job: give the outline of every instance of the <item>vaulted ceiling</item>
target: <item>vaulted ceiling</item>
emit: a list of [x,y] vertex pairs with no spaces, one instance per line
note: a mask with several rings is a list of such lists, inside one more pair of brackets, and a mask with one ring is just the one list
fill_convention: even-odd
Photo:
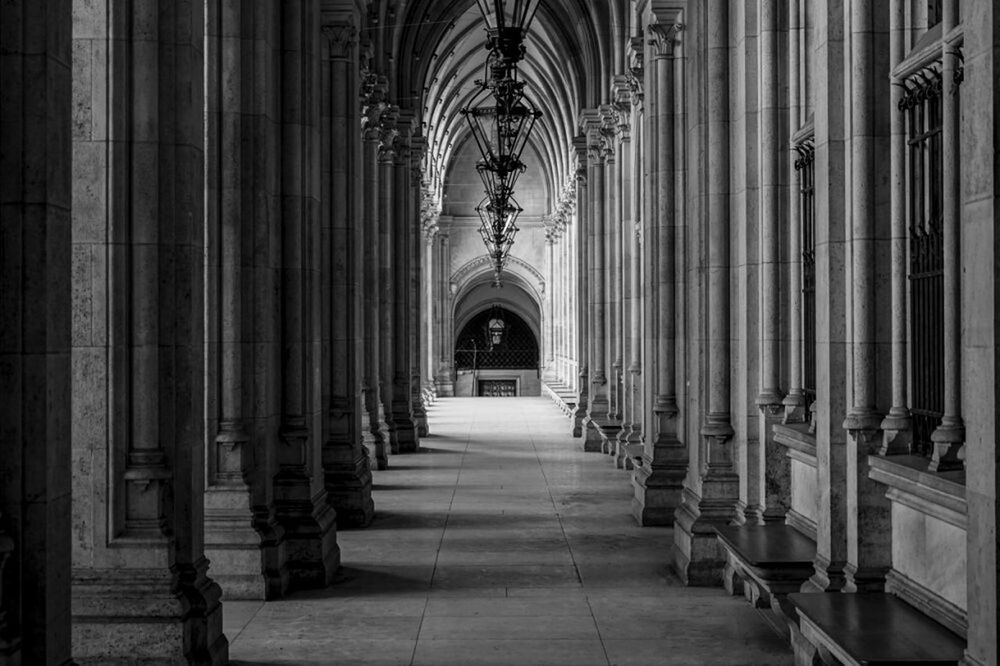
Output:
[[[414,110],[421,121],[428,148],[427,167],[437,189],[450,161],[468,134],[467,124],[460,112],[477,90],[476,81],[485,78],[485,25],[475,0],[400,0],[396,3],[386,2],[368,16],[381,23],[379,46],[390,77],[390,98],[402,108]],[[627,0],[543,0],[526,39],[527,56],[519,68],[528,84],[526,90],[545,115],[535,127],[532,142],[543,164],[527,166],[542,169],[550,192],[558,192],[573,174],[572,141],[577,132],[579,110],[606,102],[610,96],[611,74],[620,69],[629,30],[631,2]]]

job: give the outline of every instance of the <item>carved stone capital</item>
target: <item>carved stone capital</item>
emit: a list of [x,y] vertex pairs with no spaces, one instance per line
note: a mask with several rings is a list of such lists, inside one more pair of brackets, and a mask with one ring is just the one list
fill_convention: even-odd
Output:
[[684,25],[680,23],[652,23],[648,26],[647,41],[653,48],[654,57],[660,58],[672,56],[674,44],[679,41],[680,33],[684,30]]
[[358,32],[356,26],[346,24],[321,25],[321,33],[326,39],[329,52],[329,57],[333,59],[346,59],[350,57],[354,48],[358,42]]

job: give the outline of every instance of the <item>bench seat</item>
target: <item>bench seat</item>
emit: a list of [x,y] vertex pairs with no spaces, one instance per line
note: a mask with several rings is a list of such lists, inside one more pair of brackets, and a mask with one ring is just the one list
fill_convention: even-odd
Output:
[[719,541],[726,554],[726,562],[723,574],[724,586],[731,595],[743,594],[756,608],[772,608],[775,612],[783,613],[781,597],[793,592],[798,592],[804,582],[809,579],[814,570],[813,563],[816,551],[815,543],[793,527],[783,524],[722,526],[716,528]]
[[966,646],[965,640],[900,599],[888,593],[792,593],[786,599],[799,615],[801,638],[795,643],[796,663],[814,663],[817,657],[825,664],[842,664],[875,666],[897,664],[950,665],[960,663]]

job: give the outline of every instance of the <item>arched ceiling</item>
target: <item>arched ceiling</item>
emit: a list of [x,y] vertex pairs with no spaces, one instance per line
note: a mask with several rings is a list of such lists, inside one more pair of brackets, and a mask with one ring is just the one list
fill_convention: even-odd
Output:
[[[439,198],[442,178],[454,154],[470,130],[460,112],[477,90],[476,81],[485,78],[485,26],[475,0],[401,0],[384,4],[378,17],[384,29],[380,46],[387,57],[390,74],[390,98],[404,108],[412,108],[420,117],[428,151],[426,165],[433,194]],[[606,102],[610,94],[611,76],[623,58],[629,0],[543,0],[526,39],[527,56],[518,68],[527,84],[526,92],[544,113],[534,130],[532,142],[543,164],[527,164],[529,170],[540,168],[552,191],[559,191],[570,179],[574,169],[572,143],[580,110]]]

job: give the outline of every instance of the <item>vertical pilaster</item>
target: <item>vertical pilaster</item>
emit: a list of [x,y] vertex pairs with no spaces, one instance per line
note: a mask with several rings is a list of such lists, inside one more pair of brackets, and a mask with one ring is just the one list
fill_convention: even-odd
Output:
[[589,337],[589,279],[589,243],[588,234],[589,216],[588,204],[589,198],[587,159],[587,139],[585,134],[574,138],[574,150],[576,154],[577,169],[575,174],[577,193],[576,197],[575,260],[576,294],[574,350],[577,362],[577,381],[578,391],[576,407],[573,417],[573,428],[572,433],[574,437],[584,437],[588,430],[588,418],[590,394],[588,341]]
[[[625,438],[626,445],[641,446],[645,435],[645,427],[643,363],[643,335],[644,325],[643,272],[644,252],[642,230],[646,217],[644,200],[647,195],[646,180],[644,176],[645,161],[644,156],[647,143],[644,100],[645,58],[645,39],[642,34],[630,40],[628,82],[632,112],[633,144],[631,148],[632,160],[630,185],[631,203],[631,223],[625,231],[629,249],[630,317],[629,336],[628,375],[626,389],[629,405],[629,428]],[[635,460],[630,451],[630,459]]]
[[962,404],[966,428],[966,496],[968,504],[967,556],[968,630],[964,665],[977,666],[1000,663],[1000,560],[1000,465],[998,391],[1000,335],[1000,321],[997,317],[1000,295],[1000,133],[996,110],[1000,108],[1000,52],[995,48],[1000,38],[1000,6],[991,2],[961,3],[964,32],[964,80],[961,86],[961,104],[967,109],[983,109],[983,114],[966,111],[962,124],[960,148],[963,180],[960,237],[964,287],[961,292]]
[[756,478],[756,483],[747,482],[757,490],[748,501],[747,518],[755,522],[782,522],[790,502],[790,462],[785,448],[774,441],[773,426],[782,421],[784,396],[780,386],[781,346],[781,247],[782,227],[787,228],[780,203],[782,192],[781,159],[788,154],[780,137],[780,107],[779,2],[763,2],[758,7],[759,77],[759,182],[760,265],[759,272],[760,324],[760,384],[755,403],[760,411],[758,441],[764,457],[763,464],[748,470],[748,477]]
[[[959,106],[959,81],[955,73],[961,65],[953,46],[945,44],[942,52],[944,81],[952,82],[951,88],[942,92],[943,122],[942,127],[943,175],[943,261],[944,409],[942,420],[930,437],[935,446],[930,471],[950,471],[964,468],[963,457],[959,455],[965,440],[965,429],[961,404],[961,260],[960,252],[961,204],[961,116]],[[949,0],[943,3],[942,32],[948,35],[957,24],[958,0]]]
[[[151,659],[217,665],[227,661],[228,644],[222,632],[221,589],[207,574],[209,564],[204,554],[206,401],[205,376],[218,357],[206,358],[205,291],[206,220],[204,198],[205,87],[205,3],[183,4],[166,1],[110,5],[107,11],[106,58],[94,58],[99,86],[110,98],[99,102],[110,117],[107,148],[96,163],[79,162],[74,168],[102,182],[107,201],[89,191],[87,214],[74,219],[74,236],[93,241],[109,265],[79,294],[81,330],[89,327],[107,339],[81,342],[81,364],[74,373],[73,390],[78,429],[73,436],[74,455],[81,464],[74,470],[74,494],[80,499],[73,568],[73,655],[79,664]],[[95,386],[86,362],[106,379]]]
[[363,363],[363,299],[359,277],[362,267],[362,227],[351,211],[358,211],[357,190],[351,186],[351,179],[361,172],[359,138],[353,127],[357,120],[356,98],[349,92],[357,90],[357,30],[349,16],[323,16],[324,53],[321,85],[322,123],[321,135],[323,243],[324,290],[322,303],[324,325],[330,328],[323,366],[326,401],[326,434],[323,446],[324,480],[329,501],[336,511],[338,527],[363,527],[370,523],[374,515],[371,465],[363,440],[361,374]]
[[883,86],[888,77],[888,6],[868,0],[854,0],[849,7],[850,35],[851,137],[851,271],[850,276],[853,316],[852,354],[853,406],[848,412],[843,427],[849,431],[847,462],[847,482],[844,492],[848,494],[848,555],[846,591],[881,590],[891,562],[891,508],[883,486],[868,477],[868,456],[878,452],[882,444],[881,424],[884,416],[878,398],[890,392],[881,390],[888,366],[878,351],[888,338],[889,311],[878,306],[884,276],[877,273],[877,269],[889,264],[890,211],[882,202],[890,198],[885,190],[888,183],[880,182],[875,174],[888,156],[890,115],[900,111],[887,108],[875,86]]
[[[206,288],[208,355],[219,360],[215,368],[208,366],[205,519],[206,554],[227,599],[264,599],[281,595],[289,585],[281,528],[275,520],[270,465],[276,439],[275,424],[266,421],[274,412],[264,407],[264,423],[257,423],[254,405],[266,405],[271,383],[281,382],[273,372],[256,374],[261,366],[277,369],[277,351],[266,342],[276,339],[274,328],[260,334],[274,319],[255,316],[268,310],[259,297],[274,290],[258,288],[260,281],[273,286],[273,269],[268,257],[278,243],[255,242],[260,232],[267,239],[275,225],[272,206],[255,205],[264,198],[276,199],[276,155],[265,146],[277,137],[264,99],[275,90],[269,77],[252,75],[259,69],[268,72],[273,65],[267,57],[276,40],[272,26],[273,2],[247,7],[231,0],[207,3],[206,90],[219,90],[221,95],[207,95],[206,136],[218,138],[206,142],[206,217],[208,225]],[[245,46],[254,45],[253,56],[245,57]]]
[[443,397],[454,397],[454,377],[452,343],[453,334],[452,327],[452,300],[450,290],[451,256],[450,237],[446,231],[438,231],[435,262],[437,295],[435,299],[435,330],[440,333],[437,348],[437,364],[436,383],[439,395]]
[[739,478],[735,470],[730,401],[731,376],[730,359],[730,225],[729,202],[730,187],[729,118],[729,3],[724,0],[709,0],[703,13],[706,39],[705,72],[709,103],[705,128],[708,171],[706,176],[707,302],[707,400],[701,426],[702,446],[706,456],[702,471],[700,497],[687,488],[676,514],[674,561],[682,580],[689,584],[715,584],[719,583],[722,561],[714,530],[715,526],[735,519],[735,508],[739,495]]
[[90,109],[79,109],[71,82],[79,67],[72,54],[99,61],[100,48],[87,42],[71,45],[72,3],[68,0],[18,0],[0,5],[3,49],[0,53],[0,115],[4,120],[0,139],[0,294],[0,463],[0,664],[71,664],[69,567],[71,546],[71,434],[71,264],[75,265],[71,231],[71,143],[100,128],[101,118],[88,116]]
[[297,0],[281,4],[280,17],[282,34],[281,67],[281,260],[282,409],[277,457],[277,472],[274,477],[276,516],[285,531],[291,589],[323,587],[331,582],[339,566],[339,549],[336,543],[335,512],[328,502],[320,459],[322,440],[322,404],[317,398],[314,375],[320,360],[315,355],[317,329],[315,325],[318,281],[316,277],[319,221],[318,192],[319,175],[316,149],[319,127],[319,98],[314,94],[319,86],[319,8],[317,0]]
[[649,113],[655,117],[654,129],[648,137],[650,151],[655,157],[650,176],[649,209],[644,244],[646,251],[644,257],[646,281],[650,286],[645,316],[647,321],[646,372],[650,373],[651,409],[642,466],[637,469],[633,478],[634,497],[632,503],[632,514],[641,525],[672,525],[681,499],[683,482],[688,466],[687,449],[679,439],[676,358],[676,258],[677,200],[675,166],[680,156],[675,136],[675,111],[677,107],[675,68],[680,59],[680,36],[684,26],[677,15],[672,22],[659,22],[650,24],[648,39],[652,54],[651,71],[652,87]]
[[385,77],[365,69],[362,84],[362,113],[361,126],[363,142],[362,174],[363,182],[363,229],[362,284],[364,295],[364,357],[363,388],[365,412],[363,431],[363,440],[371,462],[379,469],[387,469],[390,449],[388,427],[385,421],[380,388],[381,322],[379,315],[378,271],[380,170],[379,156],[383,133],[383,116],[386,111],[385,93],[388,85]]
[[832,489],[820,496],[817,509],[817,551],[813,575],[803,590],[840,590],[844,584],[844,568],[847,557],[847,500],[843,489],[846,483],[847,465],[846,432],[841,428],[840,415],[846,412],[847,305],[844,267],[847,260],[846,235],[846,199],[848,187],[844,170],[846,125],[845,107],[841,102],[847,94],[844,77],[837,75],[844,60],[844,0],[831,0],[817,9],[815,16],[815,119],[816,297],[816,409],[817,487]]
[[587,135],[588,199],[588,251],[590,262],[588,273],[589,317],[589,339],[587,344],[590,388],[586,437],[584,447],[586,451],[602,451],[606,438],[603,432],[611,426],[608,417],[610,407],[609,386],[607,375],[607,319],[606,262],[606,140],[601,131],[601,118],[598,110],[584,112],[584,127]]
[[[891,202],[891,350],[892,394],[890,410],[881,424],[883,439],[880,454],[908,454],[912,443],[912,421],[909,409],[908,382],[907,325],[909,321],[907,295],[907,248],[908,238],[906,200],[906,156],[907,146],[904,115],[899,109],[903,94],[903,86],[893,85],[890,90],[890,104],[892,111],[890,116]],[[906,10],[904,0],[893,0],[889,9],[890,68],[895,68],[903,59],[906,49]]]
[[410,236],[417,234],[416,210],[412,203],[411,143],[416,131],[416,119],[411,111],[401,112],[397,126],[398,138],[394,153],[392,190],[393,206],[389,235],[386,241],[392,248],[392,261],[384,268],[388,271],[387,282],[391,294],[389,315],[392,319],[391,336],[387,336],[389,344],[387,351],[392,358],[391,369],[384,379],[391,383],[390,399],[393,440],[393,451],[404,453],[416,451],[419,445],[411,400],[412,394],[410,348],[412,310],[410,297],[411,273],[413,266]]

